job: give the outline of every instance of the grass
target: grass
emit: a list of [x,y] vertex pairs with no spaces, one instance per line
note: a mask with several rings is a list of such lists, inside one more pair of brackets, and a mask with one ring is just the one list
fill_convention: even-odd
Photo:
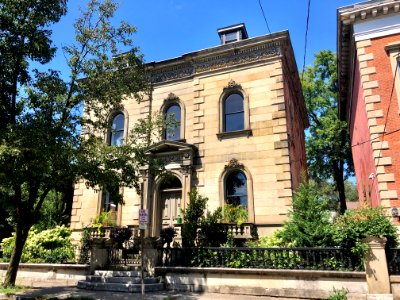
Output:
[[16,286],[18,285],[11,287],[5,287],[2,285],[0,285],[0,294],[6,294],[7,296],[10,295],[14,294],[21,291],[27,290],[29,289],[28,287],[20,286]]

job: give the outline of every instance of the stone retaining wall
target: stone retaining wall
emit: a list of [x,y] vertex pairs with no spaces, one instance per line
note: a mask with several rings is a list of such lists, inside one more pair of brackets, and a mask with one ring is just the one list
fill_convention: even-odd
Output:
[[173,290],[204,292],[251,295],[278,297],[314,299],[326,299],[333,290],[333,288],[339,289],[344,288],[348,289],[348,299],[367,299],[368,290],[365,272],[312,271],[310,270],[274,270],[252,269],[210,268],[190,268],[176,267],[172,268],[164,267],[156,267],[156,273],[164,276],[167,288]]
[[[76,285],[79,280],[84,280],[89,273],[90,267],[89,265],[73,264],[41,264],[21,263],[18,271],[16,284],[35,287],[61,286]],[[8,263],[0,263],[0,281],[2,282],[4,279],[8,265]]]

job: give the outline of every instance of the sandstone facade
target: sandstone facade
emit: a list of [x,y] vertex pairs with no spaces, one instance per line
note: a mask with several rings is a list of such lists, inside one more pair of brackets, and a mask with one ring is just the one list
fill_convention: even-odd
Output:
[[[162,178],[152,178],[143,169],[143,204],[149,211],[148,235],[157,235],[162,225],[168,223],[177,224],[180,210],[185,208],[189,200],[187,194],[192,187],[197,187],[200,194],[209,198],[208,207],[210,211],[226,203],[226,177],[236,171],[246,176],[248,222],[256,224],[260,235],[268,234],[286,219],[293,194],[301,179],[301,173],[306,170],[304,135],[307,120],[297,68],[288,32],[282,32],[246,39],[187,54],[174,59],[147,64],[154,88],[151,97],[139,103],[133,99],[124,103],[125,130],[132,128],[136,120],[152,112],[164,111],[172,105],[179,105],[181,113],[180,118],[179,140],[163,140],[151,147],[148,154],[162,156],[168,168],[179,181],[177,186],[168,187]],[[71,227],[78,230],[87,225],[102,209],[102,195],[86,188],[83,179],[76,185],[71,220]],[[123,188],[125,205],[119,207],[116,213],[118,225],[138,225],[138,212],[142,199],[134,190]],[[243,111],[240,115],[244,126],[239,130],[229,131],[225,129],[224,100],[233,93],[237,93],[243,97]]]

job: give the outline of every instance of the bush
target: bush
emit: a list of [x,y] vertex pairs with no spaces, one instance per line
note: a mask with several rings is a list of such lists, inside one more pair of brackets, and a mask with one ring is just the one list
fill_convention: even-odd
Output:
[[208,212],[206,217],[202,218],[200,225],[199,238],[199,246],[206,247],[218,247],[222,244],[227,242],[227,228],[221,224],[222,216],[222,210],[219,206],[213,213]]
[[281,237],[280,236],[281,234],[279,230],[276,230],[272,235],[268,236],[264,236],[260,238],[257,240],[250,240],[245,243],[246,248],[247,247],[256,248],[271,248],[282,247],[286,246],[290,247],[292,245],[284,245],[284,243]]
[[[22,263],[61,263],[74,259],[74,248],[70,241],[71,231],[70,229],[63,226],[58,226],[52,229],[46,230],[40,232],[34,228],[30,230],[22,255],[21,260]],[[0,246],[3,252],[3,261],[8,262],[11,258],[12,252],[15,245],[15,233],[13,236],[2,240]]]
[[396,247],[398,242],[396,229],[394,225],[388,217],[382,207],[378,207],[372,208],[365,205],[353,210],[347,210],[344,215],[338,217],[335,225],[334,238],[337,245],[349,250],[353,256],[363,259],[367,250],[367,245],[362,241],[369,236],[382,237],[387,239],[386,248],[392,248]]
[[93,222],[92,226],[96,228],[100,233],[101,228],[104,227],[111,227],[116,226],[116,220],[113,218],[112,211],[107,211],[109,212],[102,212],[96,216]]
[[196,188],[194,188],[188,193],[190,201],[186,209],[182,211],[184,219],[184,224],[182,224],[181,230],[182,240],[183,246],[188,247],[192,247],[196,245],[197,233],[197,229],[200,225],[203,217],[204,217],[204,213],[208,199],[208,198],[201,196],[198,192]]
[[84,227],[82,233],[80,243],[80,249],[79,253],[78,262],[80,264],[88,264],[90,261],[90,253],[92,245],[92,239],[91,235],[90,230],[88,227]]
[[247,209],[242,207],[241,205],[225,204],[223,210],[222,214],[223,218],[223,222],[230,223],[236,223],[238,227],[239,226],[243,223],[247,222],[248,218],[248,213]]
[[289,220],[285,222],[283,228],[276,237],[280,238],[285,246],[298,247],[328,247],[334,245],[333,236],[333,225],[330,216],[329,203],[320,192],[320,191],[314,182],[303,182],[299,187],[293,198],[293,207],[289,214]]

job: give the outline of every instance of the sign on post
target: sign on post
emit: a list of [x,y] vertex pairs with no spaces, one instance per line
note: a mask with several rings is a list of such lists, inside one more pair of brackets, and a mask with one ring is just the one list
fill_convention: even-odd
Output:
[[148,209],[139,209],[139,229],[146,229],[148,222]]

